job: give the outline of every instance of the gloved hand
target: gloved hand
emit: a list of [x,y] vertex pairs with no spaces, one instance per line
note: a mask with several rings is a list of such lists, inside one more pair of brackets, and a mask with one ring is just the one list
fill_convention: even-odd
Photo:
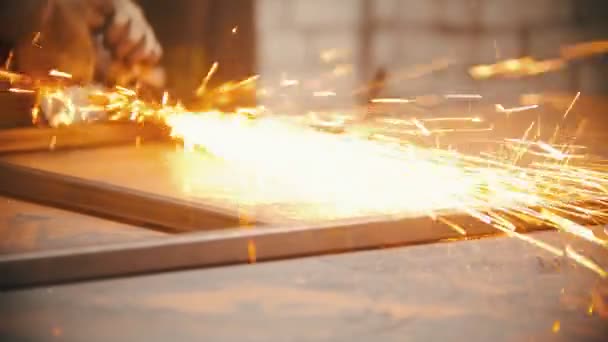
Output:
[[124,62],[128,65],[136,65],[140,64],[149,65],[153,65],[157,63],[163,53],[160,45],[157,40],[153,30],[147,22],[141,9],[134,3],[130,0],[110,0],[113,4],[113,15],[103,34],[105,45],[112,51],[114,58]]
[[[30,41],[33,35],[28,35],[15,42],[17,63],[21,70],[33,76],[44,76],[51,69],[57,69],[72,74],[74,79],[86,83],[93,80],[95,66],[104,65],[108,71],[111,66],[120,65],[120,69],[132,74],[131,78],[138,78],[144,76],[142,72],[133,72],[133,70],[145,70],[157,63],[162,53],[161,49],[152,29],[146,21],[140,8],[130,0],[48,0],[48,8],[46,18],[40,25],[41,38],[40,47]],[[104,64],[102,55],[93,36],[99,36],[108,52],[108,59]]]

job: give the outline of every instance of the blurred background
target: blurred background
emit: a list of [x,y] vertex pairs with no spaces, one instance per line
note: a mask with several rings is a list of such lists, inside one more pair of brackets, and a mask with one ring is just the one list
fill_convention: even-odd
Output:
[[[580,91],[586,94],[608,94],[608,57],[600,56],[573,62],[563,69],[538,76],[504,80],[473,81],[468,72],[469,66],[529,55],[539,60],[559,57],[561,47],[574,43],[608,38],[608,1],[602,0],[259,0],[202,1],[198,0],[176,0],[170,1],[140,0],[165,49],[165,63],[169,77],[169,88],[176,94],[186,96],[195,87],[214,61],[221,63],[215,82],[241,78],[260,73],[263,90],[297,82],[312,89],[342,92],[355,89],[385,72],[391,80],[383,91],[385,96],[406,96],[430,93],[461,92],[479,92],[485,94],[516,94],[541,91]],[[238,35],[232,35],[230,31],[238,26]]]

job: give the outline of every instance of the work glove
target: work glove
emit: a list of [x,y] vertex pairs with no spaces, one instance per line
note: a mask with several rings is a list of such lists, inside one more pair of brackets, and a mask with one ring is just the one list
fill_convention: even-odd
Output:
[[112,2],[113,13],[107,22],[103,31],[97,38],[98,55],[97,72],[104,79],[112,83],[128,86],[135,82],[140,82],[156,88],[163,88],[165,80],[164,70],[156,65],[162,55],[162,49],[151,26],[147,22],[141,9],[132,0],[106,0]]
[[[91,82],[97,67],[103,66],[110,70],[120,70],[120,74],[128,74],[131,80],[146,76],[160,58],[162,51],[152,29],[145,19],[141,9],[130,0],[48,0],[46,20],[40,25],[40,41],[32,41],[33,33],[16,43],[17,62],[21,70],[35,77],[43,76],[51,69],[57,69],[72,74],[74,80],[86,83]],[[104,57],[102,49],[99,49],[98,41],[103,42],[103,49],[108,54]],[[107,76],[110,72],[106,70],[106,73],[97,73]],[[156,83],[160,83],[157,76]]]
[[129,65],[135,65],[139,64],[152,65],[156,64],[162,55],[162,50],[160,45],[157,40],[153,30],[146,20],[142,10],[134,3],[130,0],[110,0],[113,4],[113,15],[107,27],[103,33],[106,46],[113,52],[114,58],[125,62]]

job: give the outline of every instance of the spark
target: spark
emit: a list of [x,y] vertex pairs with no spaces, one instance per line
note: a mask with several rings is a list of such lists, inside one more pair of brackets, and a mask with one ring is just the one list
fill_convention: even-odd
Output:
[[256,263],[257,259],[257,254],[256,245],[254,240],[249,240],[247,246],[247,251],[249,263],[254,264],[252,263]]
[[49,75],[55,77],[68,79],[72,79],[73,76],[69,73],[64,72],[54,69],[52,69],[49,73]]
[[587,57],[602,54],[608,52],[608,40],[597,40],[599,41],[584,42],[571,45],[561,48],[561,55],[566,59],[574,59]]
[[313,96],[316,97],[335,97],[336,95],[336,93],[332,91],[316,91],[318,92],[313,92]]
[[573,250],[570,246],[566,246],[565,250],[560,249],[535,238],[529,235],[518,233],[501,225],[494,225],[494,227],[512,237],[514,237],[546,251],[555,256],[562,257],[567,257],[599,275],[600,277],[604,278],[608,277],[608,273],[594,262]]
[[130,89],[120,86],[116,86],[115,88],[118,93],[124,95],[131,97],[133,97],[137,95],[137,94],[134,90]]
[[237,82],[228,82],[218,87],[218,91],[221,93],[227,93],[235,90],[253,85],[260,77],[259,75],[253,75],[241,81]]
[[445,224],[452,229],[462,236],[466,236],[467,234],[466,230],[457,224],[447,219],[442,217],[438,217],[437,220]]
[[550,145],[546,143],[542,142],[538,142],[537,145],[542,149],[549,153],[549,156],[554,159],[561,161],[565,159],[566,159],[567,155],[564,154]]
[[415,100],[398,98],[377,98],[371,100],[372,103],[391,104],[406,104],[415,102]]
[[599,266],[594,262],[588,258],[582,255],[577,252],[570,246],[566,246],[566,250],[565,251],[567,256],[581,265],[595,272],[602,278],[608,278],[608,272]]
[[496,111],[498,112],[510,114],[511,113],[522,112],[531,110],[539,108],[539,105],[536,104],[532,105],[509,108],[504,107],[500,104],[496,104]]
[[573,108],[579,98],[581,94],[580,90],[576,95],[575,97],[569,106],[565,113],[563,117],[563,119],[565,119]]
[[[584,42],[562,47],[560,58],[557,58],[538,61],[530,57],[525,57],[500,61],[494,64],[484,65],[477,65],[470,68],[468,73],[474,78],[480,80],[487,79],[498,76],[515,77],[532,76],[563,69],[567,64],[573,60],[604,54],[608,51],[608,40],[597,40],[599,41]],[[498,50],[496,40],[495,43],[495,49],[498,57]]]
[[482,95],[478,94],[448,94],[443,96],[447,99],[482,99],[483,97]]
[[554,333],[558,333],[560,331],[561,327],[560,321],[558,320],[556,320],[553,324],[552,328],[552,332]]
[[37,103],[32,107],[31,112],[32,122],[33,124],[37,124],[39,120],[40,109],[38,101],[40,100],[38,99],[37,98]]
[[280,82],[280,86],[283,87],[289,87],[296,86],[300,84],[300,81],[295,79],[282,79]]
[[565,66],[565,62],[561,59],[554,59],[538,61],[530,57],[523,57],[523,58],[503,60],[495,64],[485,65],[477,65],[470,68],[469,71],[470,76],[478,80],[484,80],[499,76],[518,78],[526,76],[531,76],[561,69]]
[[487,79],[495,75],[496,74],[495,70],[492,66],[488,65],[479,65],[477,66],[471,67],[469,71],[470,75],[475,79]]
[[463,121],[478,122],[482,122],[483,120],[479,117],[442,117],[440,118],[435,118],[421,119],[422,121],[427,122],[450,121]]
[[238,26],[234,26],[231,31],[233,35],[238,33]]
[[431,133],[420,121],[416,119],[412,119],[412,123],[420,130],[422,134],[426,136],[430,136],[431,134]]
[[547,221],[551,223],[558,229],[562,230],[566,232],[582,238],[593,243],[600,245],[606,245],[608,242],[598,238],[594,235],[593,231],[585,227],[578,224],[567,219],[557,215],[546,209],[542,209],[541,214]]
[[35,90],[29,89],[13,88],[9,88],[9,90],[7,91],[14,93],[21,93],[30,94],[35,93]]
[[217,61],[213,63],[205,77],[204,77],[202,82],[200,86],[196,90],[195,94],[200,97],[204,95],[207,89],[208,84],[211,79],[217,71],[219,67],[219,63]]
[[163,94],[161,104],[164,106],[166,106],[168,102],[169,98],[169,94],[166,90]]

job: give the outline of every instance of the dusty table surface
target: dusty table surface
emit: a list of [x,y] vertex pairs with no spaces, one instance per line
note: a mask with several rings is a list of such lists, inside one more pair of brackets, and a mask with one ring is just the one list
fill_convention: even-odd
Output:
[[94,245],[140,240],[165,236],[165,234],[133,226],[57,209],[34,204],[0,196],[0,255],[5,254],[31,252],[35,251]]
[[[69,341],[344,341],[435,341],[452,340],[475,341],[605,341],[608,336],[608,284],[586,269],[547,255],[522,241],[506,238],[486,239],[407,247],[202,270],[195,270],[39,288],[0,293],[0,339],[10,341],[43,341],[55,339]],[[577,249],[604,265],[608,264],[608,251],[586,245],[553,231],[533,235],[554,244],[573,243]]]

